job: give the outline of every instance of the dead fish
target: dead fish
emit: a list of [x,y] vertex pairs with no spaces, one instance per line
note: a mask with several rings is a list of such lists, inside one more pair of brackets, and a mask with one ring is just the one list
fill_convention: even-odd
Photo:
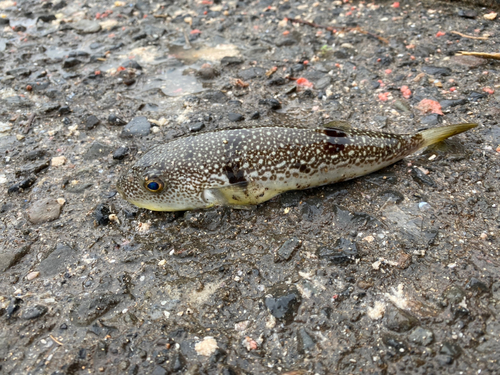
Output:
[[283,192],[304,189],[348,180],[371,173],[394,163],[422,148],[478,126],[472,123],[464,123],[419,131],[414,134],[393,134],[331,126],[315,129],[273,126],[217,130],[175,139],[152,148],[117,181],[117,189],[126,200],[137,206],[156,211],[178,211],[223,206],[243,208],[264,202]]

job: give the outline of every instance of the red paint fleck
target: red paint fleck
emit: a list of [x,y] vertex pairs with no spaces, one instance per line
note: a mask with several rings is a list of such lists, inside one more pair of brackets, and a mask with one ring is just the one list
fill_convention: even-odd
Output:
[[379,93],[378,95],[378,99],[385,102],[386,101],[387,101],[389,96],[389,92],[384,92],[386,93]]
[[400,7],[400,3],[399,2],[395,2],[390,6],[394,8],[399,8]]
[[446,35],[446,33],[441,31],[439,31],[436,33],[436,37],[440,37]]
[[489,87],[485,87],[484,86],[483,91],[491,95],[492,93],[493,95],[495,91],[491,88]]
[[339,68],[342,66],[338,63],[335,63],[335,67]]
[[405,85],[401,87],[400,90],[402,94],[405,99],[409,99],[411,97],[412,93],[408,86]]
[[101,71],[99,70],[97,70],[93,73],[96,75],[101,75]]
[[291,31],[285,30],[283,33],[283,35],[288,35],[290,32]]
[[443,115],[442,109],[440,104],[436,101],[429,99],[424,99],[418,104],[417,109],[418,109],[424,113],[424,114],[430,112],[430,113],[434,113],[439,115]]
[[127,69],[126,68],[122,66],[120,66],[117,68],[117,72],[123,71]]
[[303,65],[308,65],[309,63],[308,59],[307,61],[306,59],[304,62],[303,60]]
[[456,91],[456,87],[452,87],[448,90],[451,92],[455,92]]
[[201,34],[201,31],[198,29],[194,29],[190,31],[190,34],[193,35],[197,34]]
[[213,1],[207,0],[202,0],[201,3],[203,5],[213,5]]
[[296,80],[296,85],[300,87],[311,88],[313,87],[313,83],[312,83],[305,78],[301,77]]
[[387,74],[391,74],[392,72],[392,70],[391,69],[388,69],[384,70],[384,73]]

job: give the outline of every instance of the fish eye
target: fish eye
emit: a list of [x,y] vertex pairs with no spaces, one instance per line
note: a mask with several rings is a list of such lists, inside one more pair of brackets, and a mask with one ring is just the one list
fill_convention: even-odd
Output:
[[161,179],[160,179],[156,177],[151,177],[153,178],[146,178],[144,184],[145,188],[149,191],[156,193],[161,191],[163,189],[164,185],[164,184]]

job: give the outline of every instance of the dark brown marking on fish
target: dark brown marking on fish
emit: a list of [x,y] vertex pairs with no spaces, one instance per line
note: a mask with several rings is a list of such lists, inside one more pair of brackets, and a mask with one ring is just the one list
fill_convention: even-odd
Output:
[[239,168],[239,164],[233,162],[223,167],[223,171],[224,173],[227,177],[229,181],[229,183],[233,185],[236,184],[244,186],[248,185],[248,181],[246,179],[244,175],[244,171]]
[[347,137],[347,134],[343,131],[339,129],[331,128],[324,128],[326,129],[322,129],[323,133],[326,135],[330,137],[338,138],[342,138]]

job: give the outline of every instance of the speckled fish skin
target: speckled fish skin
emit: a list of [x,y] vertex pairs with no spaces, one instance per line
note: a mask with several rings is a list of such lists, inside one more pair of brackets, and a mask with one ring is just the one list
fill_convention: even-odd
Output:
[[[421,148],[476,126],[476,124],[460,124],[426,130],[412,135],[402,135],[352,129],[334,128],[310,129],[274,126],[219,130],[176,139],[155,147],[149,151],[118,180],[117,189],[125,199],[134,205],[156,211],[181,211],[223,205],[239,208],[264,202],[285,191],[304,189],[351,179],[373,172],[396,162]],[[147,191],[144,183],[152,179],[163,181],[163,190],[156,192]]]

